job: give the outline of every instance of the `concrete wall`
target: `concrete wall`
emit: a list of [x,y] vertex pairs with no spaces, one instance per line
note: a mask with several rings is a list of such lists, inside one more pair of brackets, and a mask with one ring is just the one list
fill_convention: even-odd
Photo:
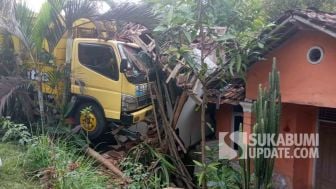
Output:
[[[306,189],[313,188],[314,168],[314,159],[294,159],[294,175],[293,180],[294,188],[304,188]],[[317,107],[307,106],[296,106],[296,132],[299,133],[317,133],[318,131],[317,127],[318,123],[318,109]]]
[[232,123],[233,109],[232,105],[226,104],[222,104],[224,105],[221,105],[219,110],[217,110],[216,115],[216,133],[218,137],[218,132],[231,132],[232,128]]
[[[317,127],[318,109],[317,107],[300,105],[290,104],[282,104],[282,110],[280,124],[280,133],[310,133],[317,132],[316,127]],[[292,188],[297,189],[303,188],[307,189],[312,188],[313,180],[313,175],[314,159],[283,159],[279,158],[281,159],[276,159],[275,167],[275,171],[285,177],[288,184],[288,188]],[[293,154],[294,147],[291,150]]]
[[[336,107],[336,86],[333,82],[336,80],[336,76],[335,72],[336,68],[336,40],[329,36],[319,32],[305,30],[307,31],[301,31],[287,41],[278,48],[267,55],[267,59],[256,63],[251,66],[248,72],[247,79],[246,98],[255,99],[257,94],[259,83],[266,85],[268,81],[268,76],[271,69],[273,56],[277,58],[277,67],[280,72],[280,82],[282,98],[282,102],[309,105],[324,107]],[[324,51],[324,57],[321,63],[314,65],[309,63],[306,57],[309,49],[314,46],[320,46]]]

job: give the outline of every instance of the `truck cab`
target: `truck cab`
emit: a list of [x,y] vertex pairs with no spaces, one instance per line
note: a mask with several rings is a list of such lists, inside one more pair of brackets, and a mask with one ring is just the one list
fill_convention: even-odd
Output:
[[[152,111],[151,99],[149,93],[149,82],[146,76],[150,68],[149,63],[139,56],[142,52],[140,47],[133,43],[118,41],[108,37],[115,29],[111,23],[98,22],[94,24],[90,20],[84,19],[80,19],[73,23],[72,34],[71,38],[67,35],[69,31],[66,31],[62,37],[58,40],[56,46],[50,52],[48,41],[44,40],[44,50],[53,57],[53,64],[43,64],[42,62],[40,67],[32,66],[28,73],[28,77],[32,80],[37,80],[38,73],[41,73],[42,81],[42,92],[54,99],[62,98],[62,96],[65,84],[60,82],[55,88],[48,84],[48,73],[53,70],[64,69],[70,66],[70,91],[71,99],[74,104],[69,117],[73,118],[74,124],[79,125],[87,132],[90,139],[97,139],[106,131],[108,122],[112,122],[126,126],[131,125],[144,120]],[[71,54],[71,61],[66,61],[68,54]],[[98,30],[96,24],[101,25]],[[151,58],[146,57],[148,61]]]
[[76,123],[81,125],[84,130],[87,131],[90,138],[95,139],[104,133],[106,122],[111,121],[119,123],[123,125],[130,125],[143,120],[151,113],[152,107],[149,92],[148,82],[144,70],[140,67],[145,65],[141,58],[138,58],[138,54],[141,50],[137,45],[133,44],[110,40],[107,41],[99,39],[85,38],[77,38],[73,40],[71,70],[71,95],[76,98],[76,105],[74,111],[74,116]]

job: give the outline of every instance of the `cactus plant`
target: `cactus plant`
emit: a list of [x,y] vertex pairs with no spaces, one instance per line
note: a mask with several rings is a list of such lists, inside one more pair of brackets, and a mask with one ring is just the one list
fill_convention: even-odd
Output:
[[[279,73],[276,69],[276,61],[274,58],[273,62],[272,71],[269,75],[269,88],[267,89],[259,85],[259,94],[257,100],[253,104],[253,108],[252,110],[255,115],[256,120],[255,124],[253,128],[253,133],[258,134],[274,134],[276,140],[279,133],[279,125],[281,109],[281,100],[279,80]],[[271,188],[272,176],[275,158],[274,157],[266,158],[262,155],[254,159],[254,164],[255,166],[254,171],[256,179],[255,180],[255,188],[262,189]],[[257,144],[256,148],[271,149],[277,148],[271,144],[262,146],[261,146]],[[265,150],[262,151],[265,152]]]
[[[263,88],[260,84],[259,87],[258,96],[252,107],[252,111],[255,117],[255,123],[253,127],[253,133],[258,135],[261,134],[274,134],[276,141],[279,133],[279,127],[281,108],[281,100],[279,78],[279,73],[276,69],[276,61],[274,58],[273,61],[272,70],[269,75],[269,88]],[[250,158],[248,153],[246,160],[240,160],[240,164],[242,168],[242,173],[243,181],[242,185],[244,189],[254,188],[257,189],[267,189],[272,188],[272,177],[274,164],[275,160],[274,157],[270,157],[266,158],[262,153],[259,157],[254,157],[254,179],[251,179]],[[272,150],[277,147],[271,144],[267,145],[262,145],[257,142],[256,146],[254,146],[255,150],[262,147],[264,153],[266,149]],[[247,146],[247,150],[249,150],[250,146]]]

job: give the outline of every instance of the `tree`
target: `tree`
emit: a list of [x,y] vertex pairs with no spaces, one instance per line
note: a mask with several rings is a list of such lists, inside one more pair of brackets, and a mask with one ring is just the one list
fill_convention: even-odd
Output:
[[[172,70],[176,64],[182,64],[186,73],[190,73],[195,76],[202,86],[203,93],[200,105],[201,109],[201,122],[200,126],[201,134],[201,164],[206,165],[205,134],[205,129],[208,124],[205,119],[205,114],[207,107],[211,89],[214,81],[219,83],[218,91],[225,91],[225,85],[235,79],[244,77],[246,67],[247,59],[253,48],[256,42],[252,42],[255,38],[258,32],[264,25],[259,13],[250,15],[248,20],[240,6],[245,5],[246,10],[255,4],[242,0],[237,2],[228,0],[224,1],[212,0],[207,1],[199,0],[160,1],[156,0],[146,0],[155,6],[154,10],[157,14],[161,15],[162,19],[159,26],[154,29],[154,34],[159,45],[161,59],[161,63],[170,66]],[[217,61],[215,63],[217,67],[215,72],[211,71],[211,66],[204,62],[210,55],[215,56]],[[207,187],[205,177],[201,177],[200,182],[203,188]],[[219,34],[216,30],[217,26],[222,26],[226,32]],[[195,50],[200,52],[199,55],[195,54]],[[261,27],[254,26],[257,22]],[[250,24],[250,19],[256,22]]]
[[[27,53],[26,53],[36,67],[38,62],[36,58],[36,54],[34,54],[34,42],[32,39],[33,23],[34,13],[27,8],[25,4],[18,4],[14,1],[9,1],[5,0],[1,1],[0,24],[0,30],[8,33],[12,35],[17,37],[22,43]],[[43,96],[41,87],[42,83],[42,79],[40,75],[38,77],[37,92],[38,90],[38,102],[40,111],[42,126],[44,122],[44,109]],[[15,85],[14,88],[18,88]]]
[[[69,101],[70,75],[70,68],[72,49],[72,41],[73,37],[72,30],[73,23],[80,18],[87,18],[95,23],[95,20],[110,20],[117,19],[126,22],[141,22],[150,25],[154,27],[156,22],[155,18],[147,5],[124,4],[115,6],[109,11],[103,15],[99,14],[96,1],[86,0],[49,0],[44,3],[38,13],[35,13],[28,8],[25,3],[16,3],[16,1],[5,0],[1,2],[0,23],[0,28],[1,32],[5,38],[3,39],[10,41],[15,36],[23,45],[21,49],[15,49],[22,53],[19,57],[21,62],[26,63],[31,61],[33,65],[32,69],[36,70],[38,75],[37,83],[33,83],[37,90],[38,101],[40,112],[42,125],[44,125],[45,113],[45,105],[43,100],[42,87],[42,69],[46,63],[50,66],[49,62],[53,59],[52,53],[62,37],[66,36],[67,40],[65,63],[57,68],[54,72],[47,73],[54,81],[50,81],[51,85],[58,85],[61,81],[63,84],[63,97],[54,105],[59,110],[62,116],[66,111],[66,106]],[[3,50],[10,50],[10,48],[3,48]],[[10,61],[14,62],[13,56]],[[22,71],[25,77],[26,72]],[[132,10],[133,14],[128,13]],[[29,80],[23,80],[30,83]],[[11,86],[14,88],[17,86]]]

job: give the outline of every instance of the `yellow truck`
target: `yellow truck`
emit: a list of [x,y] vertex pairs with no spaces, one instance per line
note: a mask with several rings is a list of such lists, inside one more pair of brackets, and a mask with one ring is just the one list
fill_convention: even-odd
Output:
[[[143,120],[152,112],[152,108],[148,84],[144,70],[140,68],[144,63],[137,56],[141,50],[137,44],[98,38],[96,26],[88,20],[79,20],[74,23],[73,30],[73,38],[70,46],[71,54],[71,92],[72,100],[76,102],[72,112],[76,124],[80,124],[85,131],[87,131],[90,139],[96,139],[106,131],[107,122],[112,121],[124,125],[131,125]],[[52,54],[55,58],[56,64],[65,64],[66,54],[69,40],[65,36],[59,41]],[[47,86],[43,86],[44,93],[51,93]],[[36,71],[31,70],[30,77],[34,79]],[[87,113],[83,114],[82,111],[89,107],[92,110]],[[107,30],[102,33],[107,34]],[[42,79],[47,81],[47,78]]]

